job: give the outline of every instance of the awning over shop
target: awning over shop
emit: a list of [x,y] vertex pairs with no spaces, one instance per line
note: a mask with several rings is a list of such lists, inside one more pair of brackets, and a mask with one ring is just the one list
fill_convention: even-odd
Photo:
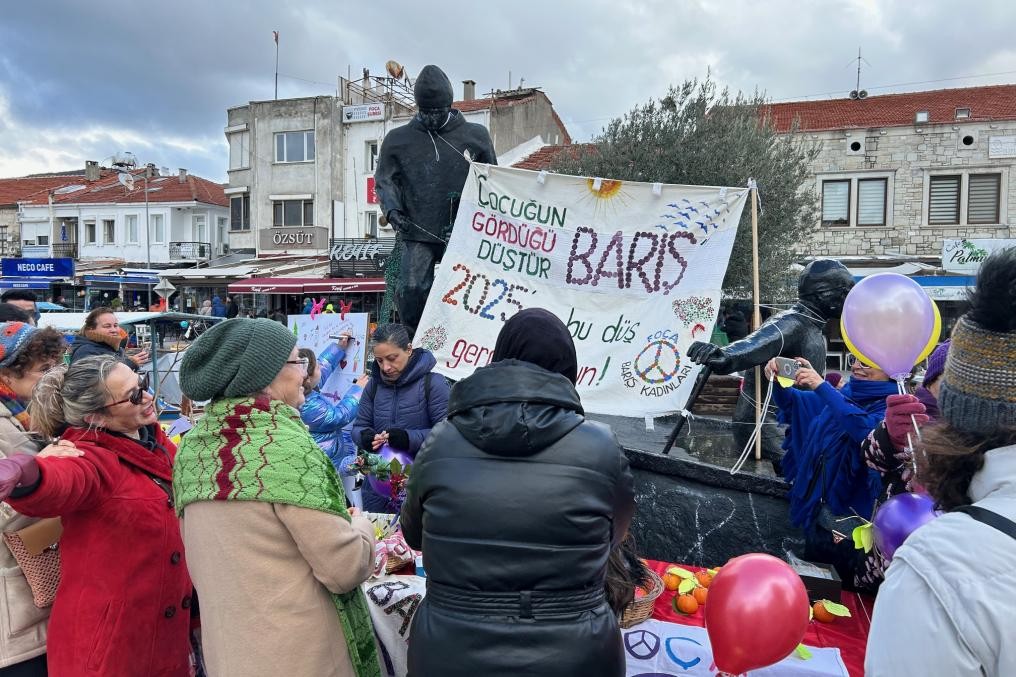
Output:
[[12,277],[0,279],[0,289],[16,289],[39,290],[48,290],[54,282],[58,282],[62,280],[55,278],[44,278],[30,277],[21,278]]
[[976,276],[915,276],[910,278],[919,284],[934,301],[965,301],[969,290],[976,285]]
[[102,275],[95,274],[91,275],[84,275],[82,278],[87,287],[115,288],[121,285],[140,286],[157,285],[159,282],[159,277],[155,275]]
[[292,294],[341,293],[382,293],[385,288],[385,280],[378,278],[330,278],[266,277],[245,280],[229,284],[228,289],[230,293]]

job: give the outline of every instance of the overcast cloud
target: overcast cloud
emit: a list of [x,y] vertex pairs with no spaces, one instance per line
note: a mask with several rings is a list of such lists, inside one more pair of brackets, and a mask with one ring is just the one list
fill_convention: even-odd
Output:
[[58,0],[6,3],[0,34],[0,176],[76,169],[88,159],[102,160],[119,151],[132,150],[140,160],[225,181],[227,153],[223,132],[228,107],[273,97],[274,49],[271,30],[281,31],[279,98],[335,93],[337,77],[350,69],[356,78],[364,67],[380,75],[388,58],[401,62],[412,77],[428,62],[444,67],[461,97],[461,79],[476,79],[478,93],[507,87],[509,82],[543,87],[576,140],[587,140],[613,118],[687,78],[702,77],[710,70],[717,81],[734,89],[764,89],[772,99],[843,97],[854,86],[855,66],[849,63],[861,46],[864,57],[862,84],[871,94],[1016,81],[1016,49],[1012,40],[1016,3],[1006,0],[899,2],[864,0],[773,2],[650,0],[514,0],[510,2],[362,2],[254,0],[177,0],[171,3]]

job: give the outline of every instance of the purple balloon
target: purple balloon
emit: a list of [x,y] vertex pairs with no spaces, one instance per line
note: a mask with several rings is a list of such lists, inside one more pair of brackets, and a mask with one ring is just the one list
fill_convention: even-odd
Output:
[[[376,452],[381,456],[383,460],[389,462],[395,458],[405,467],[412,464],[413,458],[408,453],[392,449],[389,445],[385,444]],[[381,481],[372,475],[368,475],[368,481],[373,490],[378,494],[387,498],[391,497],[391,481]]]
[[895,552],[903,543],[909,535],[922,525],[936,518],[940,513],[934,509],[934,500],[926,494],[902,493],[889,498],[877,511],[873,520],[873,534],[875,543],[886,560],[891,560]]
[[935,315],[932,301],[916,281],[897,273],[882,273],[866,277],[856,284],[845,299],[842,315],[843,326],[847,336],[856,349],[894,379],[904,378],[912,372],[915,363],[931,339],[935,324]]

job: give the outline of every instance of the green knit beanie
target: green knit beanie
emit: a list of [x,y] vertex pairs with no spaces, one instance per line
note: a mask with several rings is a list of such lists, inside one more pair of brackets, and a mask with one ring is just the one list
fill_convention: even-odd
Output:
[[185,351],[180,370],[180,388],[188,398],[198,401],[247,396],[261,392],[270,384],[285,365],[297,341],[296,336],[279,322],[266,319],[233,318],[216,324],[206,331]]

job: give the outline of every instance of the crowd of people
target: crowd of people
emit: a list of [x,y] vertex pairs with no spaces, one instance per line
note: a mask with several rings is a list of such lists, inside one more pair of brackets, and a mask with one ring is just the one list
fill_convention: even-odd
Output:
[[[575,345],[563,321],[543,309],[525,309],[503,324],[489,364],[449,388],[429,351],[414,344],[406,326],[383,324],[369,337],[374,364],[336,401],[319,390],[355,345],[345,334],[319,353],[300,348],[287,326],[267,318],[235,318],[210,326],[184,353],[179,380],[183,394],[205,407],[178,447],[163,433],[149,388],[146,351],[128,355],[114,311],[93,309],[70,349],[59,331],[33,326],[32,309],[0,302],[0,517],[5,535],[41,533],[60,544],[60,585],[23,566],[16,549],[0,546],[5,585],[0,596],[0,675],[192,676],[202,670],[212,677],[298,675],[333,677],[380,675],[383,670],[362,585],[374,572],[375,528],[349,500],[340,473],[351,455],[392,448],[414,459],[399,519],[405,542],[424,553],[428,585],[409,632],[409,675],[624,675],[625,669],[616,604],[607,581],[608,564],[623,547],[635,509],[634,484],[625,456],[609,427],[587,420],[575,386],[578,368]],[[1016,653],[1006,640],[1016,579],[1010,561],[1016,549],[1016,249],[986,260],[966,313],[947,342],[932,352],[921,387],[907,395],[880,369],[855,358],[847,381],[836,388],[801,357],[792,388],[775,384],[773,395],[786,428],[782,469],[790,485],[790,518],[806,535],[805,559],[834,564],[847,587],[878,593],[867,653],[868,674],[1016,675]],[[914,533],[889,561],[840,540],[843,516],[870,516],[880,503],[903,491],[927,491],[946,513]],[[369,512],[389,512],[392,500],[363,485],[363,507]],[[48,592],[53,606],[37,604]]]

